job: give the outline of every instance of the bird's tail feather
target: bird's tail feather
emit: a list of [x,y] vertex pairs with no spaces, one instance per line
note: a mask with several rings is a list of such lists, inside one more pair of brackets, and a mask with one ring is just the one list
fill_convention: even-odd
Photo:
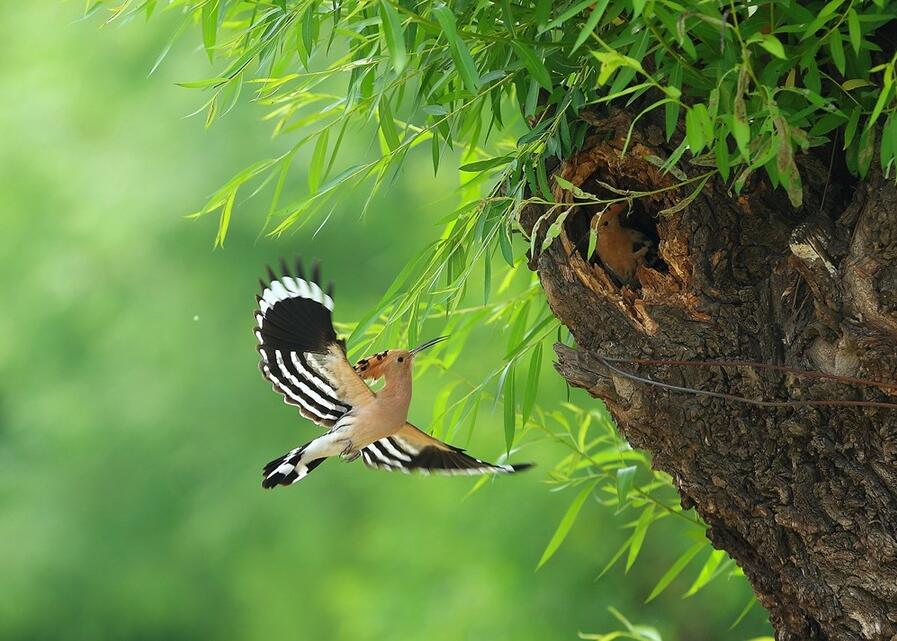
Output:
[[323,462],[325,458],[306,460],[304,456],[309,444],[305,444],[271,461],[264,467],[262,487],[267,489],[280,485],[287,486],[299,481]]

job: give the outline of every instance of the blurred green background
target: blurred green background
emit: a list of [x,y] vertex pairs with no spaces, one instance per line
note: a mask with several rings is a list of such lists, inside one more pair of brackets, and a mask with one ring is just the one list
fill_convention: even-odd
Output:
[[[734,632],[727,629],[751,594],[744,581],[725,581],[683,602],[690,575],[646,607],[642,602],[661,575],[690,543],[669,518],[650,531],[645,551],[627,576],[617,568],[596,583],[594,578],[625,537],[625,522],[595,504],[586,505],[568,540],[538,573],[535,565],[574,493],[551,493],[545,481],[552,464],[567,452],[542,444],[516,456],[541,463],[526,475],[498,479],[467,498],[473,479],[393,476],[334,461],[294,488],[265,492],[259,486],[261,465],[318,433],[260,379],[250,326],[257,280],[264,265],[283,255],[319,256],[338,287],[336,319],[349,323],[371,308],[404,264],[438,233],[436,224],[455,204],[456,175],[447,170],[434,179],[428,159],[412,165],[362,219],[363,194],[352,195],[315,237],[313,225],[278,241],[259,235],[267,203],[260,200],[239,205],[225,248],[212,251],[215,221],[183,218],[230,175],[280,147],[249,100],[206,132],[200,118],[185,118],[203,102],[203,94],[173,83],[208,76],[208,62],[195,34],[178,43],[156,75],[146,76],[177,22],[165,13],[148,23],[99,27],[99,19],[79,20],[79,3],[22,3],[0,15],[5,39],[0,107],[0,463],[0,639],[234,639],[549,640],[615,628],[608,606],[661,631],[666,641],[745,639],[768,631],[764,613],[757,607]],[[503,443],[500,410],[483,412],[469,448],[479,456],[496,458]],[[473,335],[463,366],[471,377],[486,375],[498,354],[488,330]],[[418,382],[410,419],[425,428],[443,377],[433,370]],[[546,362],[544,399],[564,400],[566,392]],[[300,194],[306,181],[298,171],[290,188]],[[365,151],[374,141],[358,138],[350,143]],[[592,403],[576,393],[573,402]]]

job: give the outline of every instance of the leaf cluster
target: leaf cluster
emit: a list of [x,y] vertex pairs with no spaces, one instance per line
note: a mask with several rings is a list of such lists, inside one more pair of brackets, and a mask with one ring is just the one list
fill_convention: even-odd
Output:
[[[184,11],[184,25],[198,23],[208,56],[225,62],[213,77],[185,84],[213,92],[206,106],[208,123],[226,110],[247,83],[253,86],[257,100],[270,106],[275,132],[299,135],[299,144],[314,140],[317,149],[308,191],[315,194],[333,169],[346,126],[376,123],[384,159],[342,176],[343,181],[376,176],[379,183],[417,144],[428,143],[435,169],[445,151],[458,145],[471,154],[495,132],[523,122],[526,129],[508,153],[465,164],[466,172],[481,172],[512,164],[505,177],[512,195],[526,182],[535,183],[546,156],[565,157],[582,142],[587,127],[576,115],[585,107],[606,103],[663,111],[667,138],[682,139],[669,164],[705,154],[737,192],[751,173],[762,168],[775,186],[784,186],[796,207],[801,201],[801,180],[794,154],[831,142],[844,154],[849,170],[864,178],[877,151],[882,170],[889,171],[897,156],[896,53],[881,47],[897,13],[895,0],[763,1],[678,0],[462,1],[447,5],[438,1],[362,0],[358,2],[197,0],[173,0],[164,8]],[[114,9],[113,18],[153,13],[155,0],[126,0]],[[294,224],[307,207],[280,212],[279,232]],[[210,208],[226,209],[227,198],[210,201]],[[529,186],[548,197],[543,180]],[[293,158],[280,158],[280,169]],[[339,91],[325,92],[339,81]]]

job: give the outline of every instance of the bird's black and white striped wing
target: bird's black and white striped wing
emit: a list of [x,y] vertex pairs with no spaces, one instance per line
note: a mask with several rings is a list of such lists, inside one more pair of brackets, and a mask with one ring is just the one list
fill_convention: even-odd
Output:
[[367,399],[371,392],[346,359],[343,345],[338,339],[332,324],[332,285],[326,292],[321,289],[319,269],[315,265],[311,278],[306,278],[297,259],[295,276],[291,274],[285,262],[281,261],[282,276],[276,276],[269,267],[267,281],[261,280],[261,293],[257,296],[256,325],[254,332],[259,342],[260,368],[265,377],[288,404],[298,407],[303,416],[324,427],[331,427],[356,404]]
[[407,473],[418,472],[423,474],[462,475],[476,475],[494,473],[512,473],[531,467],[531,464],[499,465],[486,462],[466,454],[464,450],[450,445],[428,435],[407,422],[396,434],[373,443],[361,449],[362,459],[366,465],[373,468]]

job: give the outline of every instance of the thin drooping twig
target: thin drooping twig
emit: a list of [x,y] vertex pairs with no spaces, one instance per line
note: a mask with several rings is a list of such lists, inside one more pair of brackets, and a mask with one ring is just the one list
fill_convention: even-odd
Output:
[[750,361],[693,360],[659,359],[634,359],[603,357],[606,361],[638,365],[716,367],[748,367],[785,372],[799,377],[831,380],[843,383],[886,389],[897,390],[897,383],[892,383],[852,377],[830,374],[822,372],[766,363]]
[[665,383],[631,373],[614,366],[607,358],[599,354],[595,357],[608,369],[630,380],[678,392],[716,398],[763,407],[790,407],[815,406],[871,407],[897,410],[897,403],[874,401],[834,399],[806,400],[770,401],[717,392],[686,387]]

